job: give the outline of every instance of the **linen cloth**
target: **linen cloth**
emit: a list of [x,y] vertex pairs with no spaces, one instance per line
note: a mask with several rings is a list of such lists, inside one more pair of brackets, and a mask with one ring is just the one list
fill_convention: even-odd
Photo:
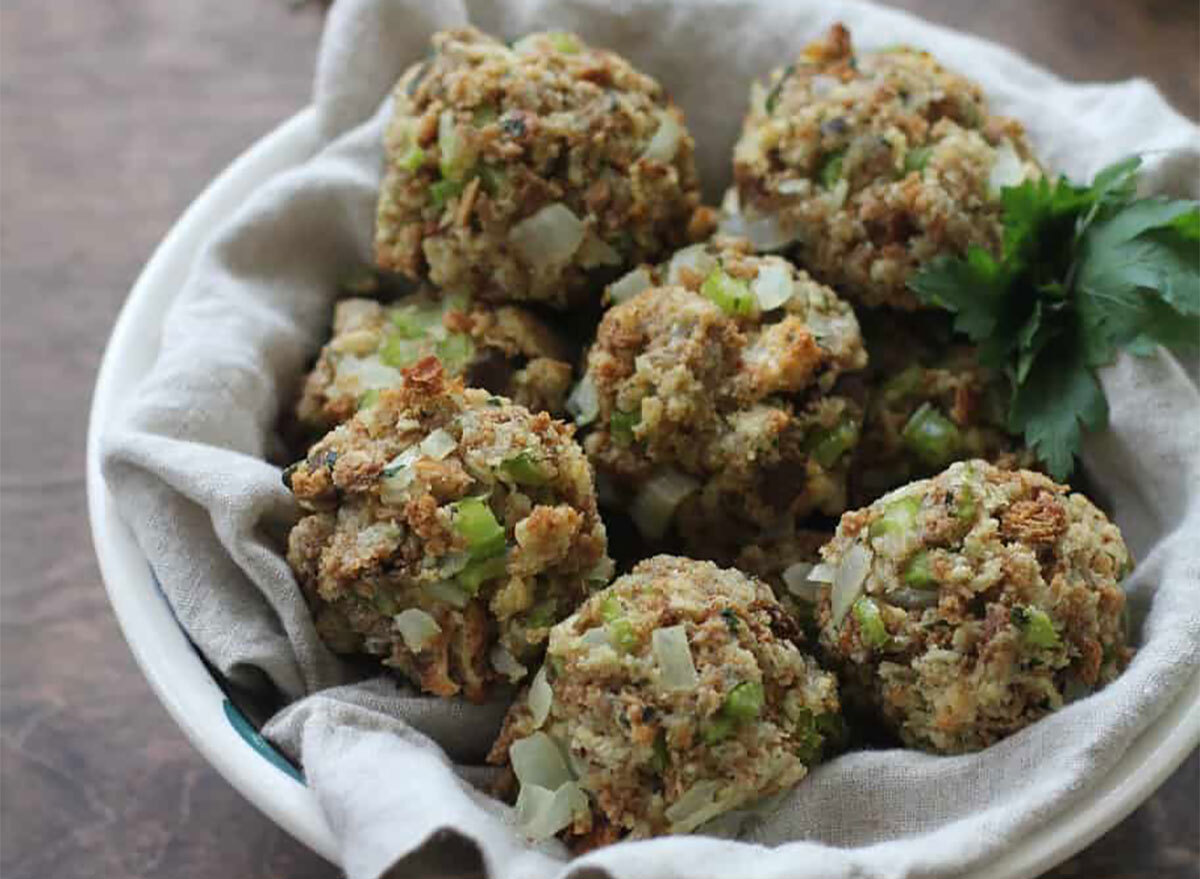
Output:
[[907,42],[981,82],[995,111],[1020,118],[1046,166],[1079,179],[1134,151],[1146,156],[1145,187],[1195,198],[1200,184],[1200,130],[1172,110],[1146,81],[1072,85],[1002,48],[869,3],[500,0],[494,3],[340,0],[331,9],[317,64],[314,103],[321,147],[308,162],[263,184],[208,242],[165,320],[160,356],[103,442],[105,477],[181,624],[207,660],[239,689],[287,706],[263,732],[300,762],[342,849],[341,864],[351,879],[447,874],[447,864],[476,864],[491,877],[830,879],[834,877],[943,877],[960,875],[1019,845],[1025,835],[1078,804],[1200,667],[1200,391],[1179,363],[1163,352],[1146,359],[1123,357],[1101,375],[1112,408],[1110,430],[1088,438],[1084,462],[1094,497],[1113,512],[1140,564],[1128,582],[1139,653],[1118,682],[980,753],[950,758],[897,750],[849,753],[821,766],[770,809],[718,821],[721,838],[698,836],[623,843],[570,860],[557,841],[529,846],[512,830],[512,810],[482,793],[491,770],[479,766],[506,707],[428,698],[388,679],[362,682],[320,643],[282,553],[286,530],[299,514],[269,458],[280,408],[289,404],[328,324],[338,279],[369,259],[390,88],[403,70],[423,56],[434,29],[470,23],[507,38],[535,29],[576,29],[590,43],[615,49],[663,82],[687,115],[707,196],[714,201],[728,182],[730,154],[751,79],[788,60],[837,19],[849,26],[859,49]]

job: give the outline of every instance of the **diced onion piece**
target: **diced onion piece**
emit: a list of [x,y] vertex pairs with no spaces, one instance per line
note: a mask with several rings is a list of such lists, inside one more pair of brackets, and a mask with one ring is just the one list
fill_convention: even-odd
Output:
[[805,179],[791,178],[779,182],[776,186],[776,191],[785,195],[800,194],[808,191],[812,186],[811,182]]
[[882,596],[890,603],[908,610],[917,610],[935,607],[939,604],[940,593],[935,590],[901,587]]
[[398,387],[402,380],[400,371],[383,363],[377,355],[368,357],[343,357],[337,363],[337,379],[339,383],[353,383],[349,390],[359,393],[368,390],[380,390],[393,387]]
[[666,534],[676,510],[685,499],[699,488],[698,480],[672,469],[668,469],[659,473],[642,486],[630,509],[631,516],[642,535],[648,539],[659,540]]
[[863,587],[869,571],[873,557],[872,551],[859,543],[854,543],[849,548],[835,571],[831,597],[832,618],[835,626],[839,626],[849,610],[863,592]]
[[809,85],[812,95],[819,98],[826,96],[836,88],[839,83],[838,79],[832,76],[822,74],[818,74],[809,79]]
[[509,746],[509,755],[514,773],[522,786],[533,785],[555,790],[564,783],[573,780],[561,750],[547,734],[539,731],[527,737],[516,740]]
[[419,652],[429,645],[442,631],[441,627],[431,615],[424,611],[417,608],[409,608],[396,615],[394,619],[395,624],[399,630],[406,646],[412,652]]
[[664,110],[659,112],[660,124],[642,155],[642,158],[664,163],[669,163],[675,158],[684,131],[672,112]]
[[432,432],[421,442],[419,447],[422,454],[436,460],[442,460],[456,448],[458,444],[452,435],[443,429],[439,428]]
[[489,659],[494,670],[508,678],[512,682],[516,682],[522,679],[529,670],[523,665],[505,648],[499,644],[495,644],[489,654]]
[[673,690],[694,688],[699,680],[694,664],[684,624],[654,630],[652,634],[652,648],[661,673],[661,681],[666,688]]
[[728,215],[720,221],[719,232],[724,235],[746,238],[758,252],[765,252],[779,250],[794,241],[797,236],[784,227],[775,216],[742,213]]
[[525,263],[537,269],[566,264],[581,246],[587,230],[585,224],[565,205],[556,202],[544,207],[531,216],[516,224],[509,232],[509,241]]
[[822,562],[812,567],[807,576],[809,581],[817,583],[832,584],[835,578],[835,569],[832,565]]
[[620,265],[623,261],[619,252],[593,232],[586,236],[578,252],[580,265],[586,269],[598,266],[613,265]]
[[838,179],[830,191],[829,198],[831,206],[834,210],[838,210],[844,205],[849,193],[849,182],[843,177]]
[[685,269],[689,274],[701,279],[706,278],[720,265],[717,258],[710,254],[704,244],[696,244],[684,248],[676,252],[670,260],[668,271],[668,284],[681,284],[683,280],[683,273]]
[[522,785],[516,804],[518,825],[524,834],[534,840],[542,840],[551,838],[571,824],[576,814],[588,808],[586,796],[575,782],[567,781],[552,791],[539,785]]
[[821,584],[809,579],[810,572],[814,569],[814,564],[803,562],[797,562],[785,569],[781,575],[784,582],[791,594],[813,604],[820,599]]
[[639,266],[610,285],[607,292],[611,301],[618,304],[627,301],[652,286],[653,282],[650,274],[646,267]]
[[1019,185],[1025,177],[1025,169],[1011,142],[1005,138],[996,149],[995,160],[989,175],[989,190],[993,196],[998,197],[1003,188]]
[[586,375],[574,387],[567,398],[566,405],[568,411],[578,425],[585,426],[592,423],[599,414],[599,404],[598,393],[591,375]]
[[790,300],[794,291],[794,285],[790,272],[785,266],[775,263],[769,263],[760,269],[751,286],[760,307],[763,311],[770,311],[780,307]]
[[590,647],[605,646],[610,646],[610,641],[605,627],[599,626],[585,631],[580,639],[581,643]]
[[430,596],[460,609],[466,606],[471,596],[462,588],[451,582],[442,581],[430,584],[423,587]]
[[553,691],[547,680],[546,669],[544,665],[536,674],[531,682],[527,697],[527,701],[532,717],[535,729],[540,728],[546,720],[549,714],[553,699]]
[[380,499],[384,504],[393,505],[402,504],[407,498],[407,490],[413,481],[415,474],[411,466],[421,455],[418,446],[412,446],[399,454],[384,466],[380,487]]
[[670,830],[674,833],[688,833],[725,810],[716,800],[722,786],[715,780],[704,780],[696,783],[664,811],[664,815],[671,824]]

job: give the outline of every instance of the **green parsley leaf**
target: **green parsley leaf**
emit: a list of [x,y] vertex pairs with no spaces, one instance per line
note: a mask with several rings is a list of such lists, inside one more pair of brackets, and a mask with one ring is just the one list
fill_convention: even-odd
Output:
[[999,256],[974,246],[962,258],[944,257],[929,262],[908,283],[922,302],[954,312],[954,329],[977,343],[980,364],[1003,370],[1013,384],[1008,419],[1010,429],[1021,434],[1052,474],[1061,479],[1070,474],[1084,429],[1099,429],[1107,423],[1108,406],[1093,369],[1112,362],[1122,349],[1140,356],[1154,351],[1154,346],[1195,347],[1200,341],[1200,206],[1195,202],[1157,198],[1135,199],[1139,161],[1135,156],[1102,169],[1087,187],[1062,178],[1033,180],[1001,190],[1003,238]]

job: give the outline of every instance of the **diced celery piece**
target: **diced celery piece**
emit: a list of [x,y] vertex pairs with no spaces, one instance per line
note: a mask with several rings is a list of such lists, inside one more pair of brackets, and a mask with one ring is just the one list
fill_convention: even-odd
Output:
[[404,338],[397,334],[389,337],[380,352],[379,356],[383,363],[394,368],[401,368],[411,365],[429,353],[429,346],[424,340]]
[[906,172],[920,171],[924,169],[931,155],[932,151],[931,147],[920,147],[909,150],[905,155],[904,162],[904,168]]
[[610,433],[614,442],[622,446],[629,446],[634,440],[634,429],[641,419],[640,409],[633,412],[626,412],[616,411],[610,417]]
[[830,152],[824,156],[818,172],[818,178],[822,186],[826,189],[832,189],[841,178],[845,149]]
[[580,50],[580,45],[575,36],[569,33],[561,32],[552,32],[547,34],[550,43],[557,51],[566,54],[577,54]]
[[727,695],[721,709],[724,715],[738,721],[745,721],[752,720],[760,714],[765,700],[764,688],[760,682],[746,681],[736,685]]
[[960,488],[954,507],[954,516],[961,522],[973,522],[977,516],[978,505],[974,489],[968,484],[963,484]]
[[550,478],[545,468],[527,451],[523,451],[503,461],[500,466],[501,473],[519,485],[532,486],[541,486],[546,484]]
[[757,300],[747,282],[733,277],[718,268],[708,275],[701,287],[701,293],[728,314],[737,317],[750,317],[757,313]]
[[377,389],[367,389],[359,398],[357,407],[359,410],[372,408],[378,403],[380,396],[380,391]]
[[552,599],[548,599],[534,606],[528,613],[526,617],[527,625],[534,628],[543,628],[552,625],[555,619],[557,609],[556,602]]
[[1054,648],[1060,646],[1061,641],[1048,614],[1036,607],[1017,605],[1010,610],[1010,619],[1022,632],[1024,639],[1033,646],[1044,648]]
[[399,167],[411,173],[417,171],[424,164],[425,158],[425,153],[423,149],[414,145],[399,159],[397,163]]
[[856,601],[853,606],[854,615],[858,623],[861,641],[867,646],[874,648],[884,647],[889,642],[889,635],[876,602],[871,597],[863,596]]
[[482,189],[490,195],[495,196],[507,179],[507,175],[505,171],[486,164],[481,164],[476,169],[481,182]]
[[705,744],[714,745],[729,737],[736,725],[736,721],[732,718],[719,713],[708,720],[702,728],[701,735]]
[[604,598],[600,605],[600,614],[602,619],[606,622],[612,622],[620,618],[624,615],[624,609],[619,600],[610,594]]
[[631,623],[626,619],[621,618],[610,622],[607,627],[607,631],[610,643],[617,651],[628,653],[637,647],[638,639]]
[[408,339],[415,339],[424,338],[433,327],[441,325],[442,319],[441,309],[434,305],[425,305],[409,304],[392,309],[390,315],[391,322],[401,337]]
[[884,384],[882,389],[884,396],[890,400],[902,399],[915,392],[920,388],[925,371],[921,366],[913,364],[891,378]]
[[881,516],[873,521],[869,527],[868,534],[870,538],[880,537],[886,534],[902,533],[915,529],[922,499],[910,495],[888,505]]
[[806,444],[813,458],[824,468],[829,468],[839,460],[844,454],[855,446],[859,438],[859,427],[853,419],[845,418],[832,428],[821,430],[807,439]]
[[444,179],[433,183],[430,188],[430,197],[432,202],[435,207],[440,208],[444,207],[447,202],[460,194],[463,188],[463,184],[455,180]]
[[950,463],[958,453],[961,443],[961,437],[957,426],[929,403],[924,403],[912,415],[903,429],[902,438],[905,446],[925,464],[931,467],[940,468]]
[[931,557],[929,551],[921,550],[914,554],[905,567],[904,574],[904,581],[907,585],[919,589],[932,589],[938,587],[938,582],[933,570]]
[[455,530],[465,540],[470,557],[475,560],[490,558],[503,552],[505,547],[505,531],[484,499],[476,497],[462,499],[451,505],[453,526]]
[[482,558],[471,561],[455,578],[457,584],[470,594],[475,596],[483,583],[491,579],[502,576],[506,573],[507,561],[505,555],[499,554],[486,558]]
[[475,350],[474,342],[468,334],[454,333],[437,343],[436,350],[438,358],[447,372],[457,375],[465,371],[474,356]]

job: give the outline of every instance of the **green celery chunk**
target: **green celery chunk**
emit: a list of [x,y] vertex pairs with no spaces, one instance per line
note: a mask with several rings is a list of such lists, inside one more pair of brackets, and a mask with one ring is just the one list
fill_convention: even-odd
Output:
[[922,550],[914,554],[905,567],[904,574],[904,582],[908,585],[918,589],[930,589],[937,588],[938,582],[933,570],[929,551]]
[[1010,619],[1022,632],[1024,639],[1033,646],[1044,648],[1054,648],[1061,645],[1061,640],[1048,614],[1036,607],[1029,605],[1015,605],[1010,612]]
[[526,617],[527,625],[534,628],[543,628],[551,626],[554,622],[557,609],[556,602],[552,599],[547,599],[534,606],[528,613]]
[[714,745],[729,737],[736,725],[736,721],[732,718],[724,715],[716,715],[704,724],[701,731],[702,738],[705,744]]
[[977,498],[973,489],[969,484],[962,484],[954,506],[954,514],[957,520],[964,523],[973,522],[976,518],[978,510]]
[[919,147],[908,151],[905,156],[904,161],[904,168],[906,172],[920,171],[924,169],[928,162],[932,152],[931,147]]
[[600,605],[600,614],[602,619],[606,622],[612,622],[620,618],[624,615],[624,609],[619,600],[613,596],[605,596]]
[[424,164],[425,158],[425,153],[423,149],[414,145],[399,159],[397,163],[399,167],[411,173],[417,171]]
[[921,386],[925,371],[921,366],[913,364],[891,378],[883,386],[882,390],[884,397],[891,401],[900,400],[916,392]]
[[868,534],[870,538],[874,538],[893,533],[902,533],[915,529],[921,505],[921,499],[913,496],[908,496],[892,503],[885,508],[883,515],[873,521],[869,527]]
[[807,439],[806,444],[813,458],[824,468],[829,468],[857,444],[859,437],[859,426],[853,419],[845,418],[832,428],[819,431]]
[[822,186],[826,189],[832,189],[842,177],[843,161],[846,150],[842,149],[828,153],[824,156],[818,172],[818,178]]
[[488,195],[495,196],[503,185],[507,180],[507,173],[503,170],[484,164],[476,168],[481,182],[481,186]]
[[711,272],[702,284],[701,291],[704,296],[716,304],[729,315],[737,317],[751,317],[758,312],[757,300],[746,282],[729,275],[719,268]]
[[523,451],[503,461],[500,466],[500,472],[517,484],[528,486],[542,486],[548,483],[550,478],[545,468],[527,451]]
[[436,350],[437,355],[447,372],[457,375],[465,371],[474,356],[475,350],[474,342],[468,334],[454,333],[437,343]]
[[549,41],[556,51],[566,54],[577,54],[580,50],[580,45],[577,39],[572,34],[563,32],[554,32],[547,34]]
[[424,340],[404,338],[397,334],[389,336],[379,355],[382,362],[389,366],[399,369],[411,365],[430,353],[429,345]]
[[854,615],[858,623],[861,641],[867,646],[873,648],[881,648],[889,642],[889,635],[876,602],[871,597],[863,596],[856,601],[853,606]]
[[632,412],[615,411],[610,417],[610,433],[614,442],[622,446],[628,446],[635,440],[634,429],[641,421],[640,409]]
[[638,639],[631,623],[626,619],[616,619],[608,624],[607,631],[610,643],[619,652],[629,653],[637,647]]
[[465,540],[469,554],[473,560],[486,559],[504,552],[505,545],[505,531],[484,499],[476,497],[461,499],[451,505],[453,528]]
[[433,328],[441,325],[442,319],[441,308],[435,305],[421,305],[412,304],[397,307],[391,310],[390,316],[391,322],[401,337],[408,339],[417,339],[424,338]]
[[930,467],[941,468],[953,461],[961,445],[961,436],[956,425],[930,404],[926,402],[911,415],[903,430],[902,437],[905,446],[925,464]]
[[482,584],[491,579],[502,576],[506,573],[507,560],[504,554],[497,554],[489,557],[472,560],[455,578],[459,586],[472,595],[477,594]]
[[721,710],[724,715],[737,721],[747,721],[756,718],[761,712],[765,699],[764,689],[761,683],[752,681],[746,681],[736,685],[726,696]]
[[432,184],[430,188],[430,198],[435,208],[443,208],[447,202],[456,197],[462,192],[463,183],[457,180],[443,179]]
[[377,389],[367,389],[359,398],[357,408],[360,410],[373,408],[378,403],[380,396],[380,391]]

